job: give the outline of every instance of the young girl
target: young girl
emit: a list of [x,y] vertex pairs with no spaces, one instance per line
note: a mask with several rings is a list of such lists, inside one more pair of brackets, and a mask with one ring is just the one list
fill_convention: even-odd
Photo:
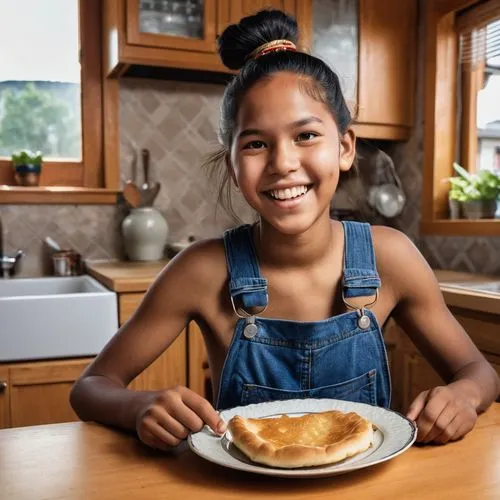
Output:
[[[207,423],[218,434],[226,429],[216,410],[269,400],[297,398],[336,398],[389,407],[391,395],[388,365],[380,326],[392,315],[448,384],[419,394],[406,414],[418,424],[418,441],[442,443],[461,438],[473,428],[478,414],[486,409],[499,394],[499,378],[446,307],[434,275],[418,251],[404,235],[392,229],[351,222],[340,223],[329,219],[330,202],[341,176],[350,170],[355,156],[355,137],[337,76],[320,60],[296,49],[297,29],[294,19],[279,11],[263,11],[227,28],[219,39],[220,57],[227,67],[241,70],[227,87],[222,101],[220,131],[227,180],[232,181],[259,216],[259,222],[227,231],[224,237],[195,243],[167,264],[132,318],[124,325],[77,382],[71,394],[72,405],[81,418],[136,431],[144,444],[167,450]],[[185,387],[166,388],[158,392],[133,392],[126,386],[172,343],[191,319],[200,324],[209,355],[216,398],[214,405]]]

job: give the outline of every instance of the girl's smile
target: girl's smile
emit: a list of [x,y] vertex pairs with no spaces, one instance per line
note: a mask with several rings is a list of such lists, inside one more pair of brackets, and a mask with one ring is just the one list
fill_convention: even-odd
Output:
[[296,185],[290,188],[274,189],[268,191],[264,191],[264,195],[268,197],[274,207],[283,210],[292,210],[298,208],[305,200],[309,191],[313,187],[313,183],[308,185]]

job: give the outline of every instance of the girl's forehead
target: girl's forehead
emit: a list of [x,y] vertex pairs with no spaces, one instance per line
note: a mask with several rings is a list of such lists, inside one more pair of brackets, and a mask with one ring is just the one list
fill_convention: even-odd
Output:
[[333,119],[326,104],[320,100],[313,98],[307,87],[315,84],[303,76],[285,72],[280,72],[257,82],[244,94],[240,101],[236,123],[237,126],[247,126],[248,122],[292,122],[302,118],[306,115],[319,115],[323,121],[328,118]]

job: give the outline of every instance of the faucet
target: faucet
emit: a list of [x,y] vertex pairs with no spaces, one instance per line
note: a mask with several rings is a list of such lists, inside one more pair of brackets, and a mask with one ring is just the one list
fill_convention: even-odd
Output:
[[15,256],[10,256],[4,255],[3,244],[3,233],[2,220],[0,215],[0,278],[8,278],[14,276],[17,270],[19,260],[23,257],[24,253],[22,250],[18,249]]

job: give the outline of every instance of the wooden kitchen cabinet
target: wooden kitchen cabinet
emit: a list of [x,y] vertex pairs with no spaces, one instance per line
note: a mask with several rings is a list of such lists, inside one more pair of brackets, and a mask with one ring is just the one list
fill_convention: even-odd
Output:
[[[153,0],[126,0],[126,40],[128,44],[144,47],[167,48],[192,52],[202,52],[213,53],[216,49],[217,19],[217,0],[209,0],[186,2],[178,2],[174,1],[160,2]],[[164,22],[169,18],[171,22]],[[189,18],[193,22],[188,22]],[[159,21],[163,18],[163,22]]]
[[359,58],[357,86],[358,110],[356,125],[358,135],[376,139],[405,139],[409,138],[414,119],[416,79],[417,21],[417,10],[418,4],[416,0],[386,0],[382,2],[375,0],[359,0]]
[[198,325],[194,321],[189,324],[188,331],[188,387],[208,400],[213,401],[213,394],[210,369],[208,361],[208,357],[205,345],[201,331]]
[[6,364],[0,366],[0,380],[4,383],[0,392],[0,428],[17,427],[75,421],[79,420],[69,404],[70,388],[93,359],[90,358],[71,360],[60,360]]
[[[216,74],[222,75],[232,73],[220,63],[216,48],[216,38],[229,23],[237,22],[241,17],[267,7],[284,9],[296,17],[301,35],[299,46],[324,60],[339,74],[344,92],[353,113],[355,129],[358,136],[365,138],[395,140],[409,139],[414,121],[417,35],[417,0],[387,0],[383,2],[375,0],[255,0],[206,0],[192,3],[201,6],[199,28],[186,36],[175,35],[176,28],[169,31],[148,18],[153,7],[163,4],[155,0],[103,0],[103,52],[105,75],[118,77],[126,73],[133,66],[131,74],[141,75],[153,68],[201,71],[197,80],[202,81],[203,75]],[[188,2],[173,2],[169,4],[187,5]]]
[[383,2],[375,0],[315,0],[314,37],[313,52],[337,72],[347,102],[352,112],[357,135],[364,138],[398,140],[407,139],[410,135],[414,119],[414,95],[416,86],[417,8],[417,0],[387,0]]
[[9,421],[10,421],[9,412],[10,403],[9,396],[8,373],[8,368],[4,365],[0,365],[0,429],[8,427]]
[[406,411],[411,403],[421,392],[444,384],[443,380],[423,357],[416,353],[406,353],[402,352],[404,369],[402,375],[402,379],[398,380],[403,384],[402,396],[403,395],[399,409]]
[[295,17],[299,26],[300,34],[299,46],[305,49],[309,49],[311,45],[312,30],[313,0],[219,0],[219,34],[223,31],[228,24],[237,23],[242,17],[250,15],[265,8],[272,8],[282,10],[291,14]]
[[301,44],[305,47],[309,46],[311,28],[312,4],[310,0],[202,0],[190,2],[160,2],[156,0],[104,0],[103,7],[104,66],[107,76],[119,76],[126,72],[131,65],[149,66],[230,73],[221,63],[218,56],[216,42],[217,37],[229,23],[238,21],[242,15],[246,15],[266,7],[272,7],[285,9],[296,17],[303,33]]

